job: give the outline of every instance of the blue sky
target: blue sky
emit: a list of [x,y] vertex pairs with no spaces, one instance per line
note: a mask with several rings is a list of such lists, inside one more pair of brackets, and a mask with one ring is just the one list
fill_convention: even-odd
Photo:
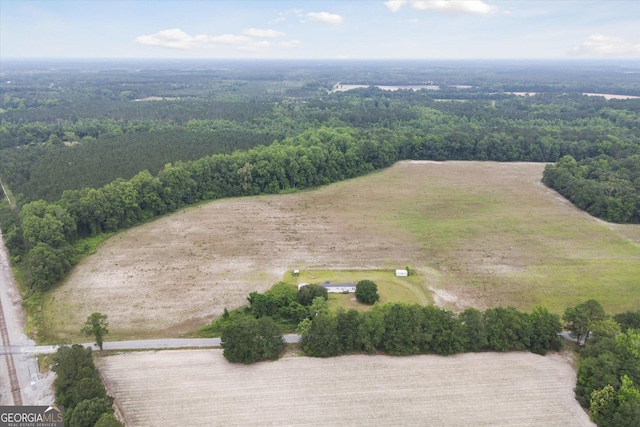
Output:
[[0,0],[0,58],[282,58],[419,59],[622,58],[640,59],[640,1],[541,0],[535,1],[445,0],[337,1],[151,1],[95,1],[91,0],[53,1]]

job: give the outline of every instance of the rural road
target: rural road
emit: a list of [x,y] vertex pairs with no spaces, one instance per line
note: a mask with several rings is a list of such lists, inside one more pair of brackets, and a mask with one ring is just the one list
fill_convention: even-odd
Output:
[[[103,350],[129,350],[191,348],[216,347],[221,347],[221,342],[220,338],[186,338],[182,339],[162,339],[103,342]],[[0,354],[21,354],[25,355],[46,354],[55,353],[59,346],[55,345],[43,346],[29,345],[17,346],[13,345],[9,347],[3,346],[0,347]],[[282,336],[287,343],[297,343],[300,339],[300,335],[291,334]],[[98,350],[98,347],[92,343],[82,343],[83,346]]]
[[54,399],[51,386],[54,378],[54,374],[42,375],[38,372],[37,356],[33,353],[24,353],[21,349],[34,347],[35,343],[24,334],[25,318],[21,303],[21,298],[15,283],[9,261],[9,256],[0,233],[0,405],[43,405],[52,403]]

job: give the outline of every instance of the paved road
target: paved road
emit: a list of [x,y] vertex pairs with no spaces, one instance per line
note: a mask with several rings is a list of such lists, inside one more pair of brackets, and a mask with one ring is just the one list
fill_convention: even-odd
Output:
[[[196,348],[221,347],[221,338],[182,338],[174,339],[169,338],[165,339],[139,340],[103,342],[103,350],[134,350],[157,349],[182,348]],[[35,346],[32,341],[30,345],[14,346],[0,346],[0,355],[9,354],[24,354],[28,355],[41,354],[48,354],[55,353],[59,346],[55,345],[43,346]],[[300,335],[292,334],[283,335],[284,340],[288,343],[298,343],[300,340]],[[559,335],[566,340],[576,341],[569,334],[569,332],[564,331]],[[98,347],[92,343],[82,343],[83,346],[98,350]]]
[[[8,384],[11,392],[13,404],[16,406],[22,406],[22,396],[13,354],[9,352],[5,354],[5,362],[6,372],[5,377],[8,378]],[[11,347],[10,339],[4,314],[4,310],[2,302],[4,298],[0,297],[0,340],[5,347]],[[8,392],[4,391],[4,395]]]
[[[186,338],[184,339],[165,339],[143,340],[120,341],[106,342],[103,343],[103,350],[137,350],[152,349],[185,348],[220,347],[221,343],[220,338]],[[58,347],[54,345],[46,346],[25,345],[21,346],[0,346],[0,354],[46,354],[55,353]],[[291,334],[282,336],[287,343],[297,343],[300,339],[300,335]],[[94,343],[83,343],[82,345],[97,350],[98,348]]]
[[53,395],[50,389],[51,377],[39,375],[36,356],[14,351],[26,347],[31,347],[36,344],[24,334],[25,316],[22,308],[20,295],[16,287],[9,261],[9,257],[0,232],[0,305],[3,315],[0,338],[0,392],[0,404],[7,405],[17,404],[30,405],[39,405],[53,402]]

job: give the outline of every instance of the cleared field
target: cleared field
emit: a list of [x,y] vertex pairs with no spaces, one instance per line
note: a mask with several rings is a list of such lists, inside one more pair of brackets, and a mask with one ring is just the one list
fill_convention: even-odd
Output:
[[497,305],[512,306],[526,310],[540,304],[559,314],[567,307],[595,297],[611,313],[640,307],[640,247],[622,235],[637,239],[640,226],[612,227],[585,214],[539,182],[544,164],[476,162],[420,162],[406,161],[381,172],[307,192],[286,195],[229,199],[196,206],[113,236],[76,267],[66,283],[48,294],[43,308],[48,335],[79,340],[78,332],[89,313],[97,311],[109,315],[111,338],[173,336],[191,332],[225,309],[241,306],[250,291],[265,291],[289,270],[342,270],[411,268],[419,272],[424,292],[431,292],[436,304],[457,310],[472,306],[482,309]]
[[482,353],[449,357],[429,356],[399,357],[361,355],[324,359],[301,357],[287,357],[278,361],[247,366],[230,364],[222,357],[222,350],[187,350],[120,354],[99,358],[97,362],[109,390],[116,398],[116,403],[128,426],[180,425],[199,426],[247,425],[278,426],[373,425],[388,426],[411,425],[446,426],[545,426],[572,427],[593,425],[573,397],[575,375],[568,362],[558,355],[544,357],[527,353]]

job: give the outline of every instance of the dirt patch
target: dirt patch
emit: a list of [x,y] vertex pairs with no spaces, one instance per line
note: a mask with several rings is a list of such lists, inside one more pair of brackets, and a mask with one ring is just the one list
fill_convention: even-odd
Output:
[[[428,356],[400,357],[358,355],[324,359],[301,357],[286,357],[276,362],[260,363],[249,366],[230,364],[223,358],[221,350],[193,350],[131,353],[99,358],[97,364],[128,426],[181,425],[201,426],[244,425],[363,425],[514,426],[593,426],[572,395],[576,374],[559,354],[544,357],[526,353],[492,353],[468,354],[451,357]],[[166,406],[170,401],[170,409],[158,417],[158,409]]]
[[640,98],[640,97],[636,96],[624,95],[610,94],[590,93],[583,93],[583,95],[592,96],[596,96],[603,97],[607,100],[616,99],[622,100],[629,99],[636,99]]
[[424,89],[431,90],[440,90],[440,86],[436,85],[399,85],[401,86],[393,85],[370,85],[348,84],[343,84],[337,83],[332,89],[331,93],[338,92],[343,92],[355,89],[363,88],[367,88],[373,86],[385,91],[389,91],[408,90],[416,91]]
[[434,304],[439,307],[447,309],[460,309],[461,307],[459,304],[459,298],[451,293],[443,289],[438,289],[431,287],[428,288],[433,292]]

